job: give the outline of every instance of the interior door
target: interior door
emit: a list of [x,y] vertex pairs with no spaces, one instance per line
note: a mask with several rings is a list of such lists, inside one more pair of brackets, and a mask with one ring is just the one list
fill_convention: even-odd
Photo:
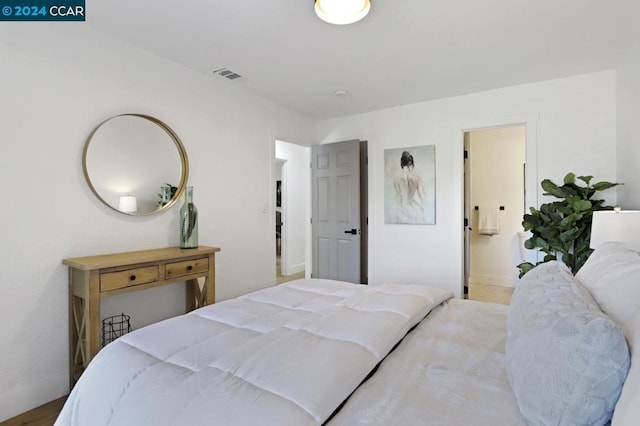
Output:
[[360,142],[357,140],[337,143],[312,146],[312,277],[333,279],[356,283],[361,283],[360,267]]

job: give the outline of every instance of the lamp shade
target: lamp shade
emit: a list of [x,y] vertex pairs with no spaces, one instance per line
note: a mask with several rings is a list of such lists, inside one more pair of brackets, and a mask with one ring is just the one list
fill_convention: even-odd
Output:
[[370,0],[315,0],[315,12],[323,21],[333,24],[342,25],[354,23],[364,18],[369,13],[370,7]]
[[118,209],[122,212],[126,213],[130,213],[137,212],[137,201],[135,196],[128,195],[126,196],[121,196],[119,200],[119,207]]
[[640,251],[640,211],[597,211],[593,213],[590,244],[591,248],[595,249],[607,241],[624,243],[630,250]]

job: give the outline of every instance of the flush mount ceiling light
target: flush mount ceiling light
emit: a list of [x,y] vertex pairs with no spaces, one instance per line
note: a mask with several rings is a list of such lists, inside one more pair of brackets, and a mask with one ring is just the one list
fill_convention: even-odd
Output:
[[368,13],[370,9],[370,0],[315,0],[315,13],[323,20],[332,24],[342,25],[354,23],[364,18]]

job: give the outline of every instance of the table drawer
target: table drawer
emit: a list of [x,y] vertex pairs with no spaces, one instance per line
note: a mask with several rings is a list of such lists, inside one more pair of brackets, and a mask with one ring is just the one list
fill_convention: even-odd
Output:
[[170,263],[166,264],[166,279],[169,279],[201,272],[207,271],[209,268],[209,262],[208,258],[203,258],[199,259]]
[[156,265],[152,266],[130,269],[122,271],[105,273],[100,274],[100,290],[103,292],[132,286],[159,281],[159,267]]

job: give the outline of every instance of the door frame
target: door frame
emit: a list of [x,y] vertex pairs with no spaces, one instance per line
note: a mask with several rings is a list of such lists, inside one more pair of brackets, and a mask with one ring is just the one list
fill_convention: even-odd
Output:
[[[282,275],[286,275],[282,273],[288,269],[288,259],[287,252],[288,244],[286,244],[286,238],[287,228],[286,223],[287,211],[286,213],[287,200],[286,196],[287,192],[287,170],[288,160],[276,157],[275,156],[276,163],[280,161],[281,177],[281,204],[280,208],[282,225],[281,225],[280,248],[280,253],[281,271]],[[275,220],[277,209],[277,204],[274,209],[274,213],[272,216]],[[277,256],[277,250],[276,252],[276,258]]]
[[[454,193],[460,194],[459,203],[457,207],[460,224],[463,225],[465,216],[464,205],[464,133],[480,130],[521,125],[525,125],[525,201],[526,207],[538,207],[538,172],[537,149],[537,130],[538,114],[530,113],[474,120],[462,123],[455,127],[456,152],[454,156],[456,160],[455,168],[458,178],[454,183],[460,187],[454,189]],[[460,295],[464,295],[465,247],[464,241],[465,226],[459,226],[458,240],[460,245],[459,254],[459,273]],[[529,251],[527,260],[535,263],[539,253]]]

